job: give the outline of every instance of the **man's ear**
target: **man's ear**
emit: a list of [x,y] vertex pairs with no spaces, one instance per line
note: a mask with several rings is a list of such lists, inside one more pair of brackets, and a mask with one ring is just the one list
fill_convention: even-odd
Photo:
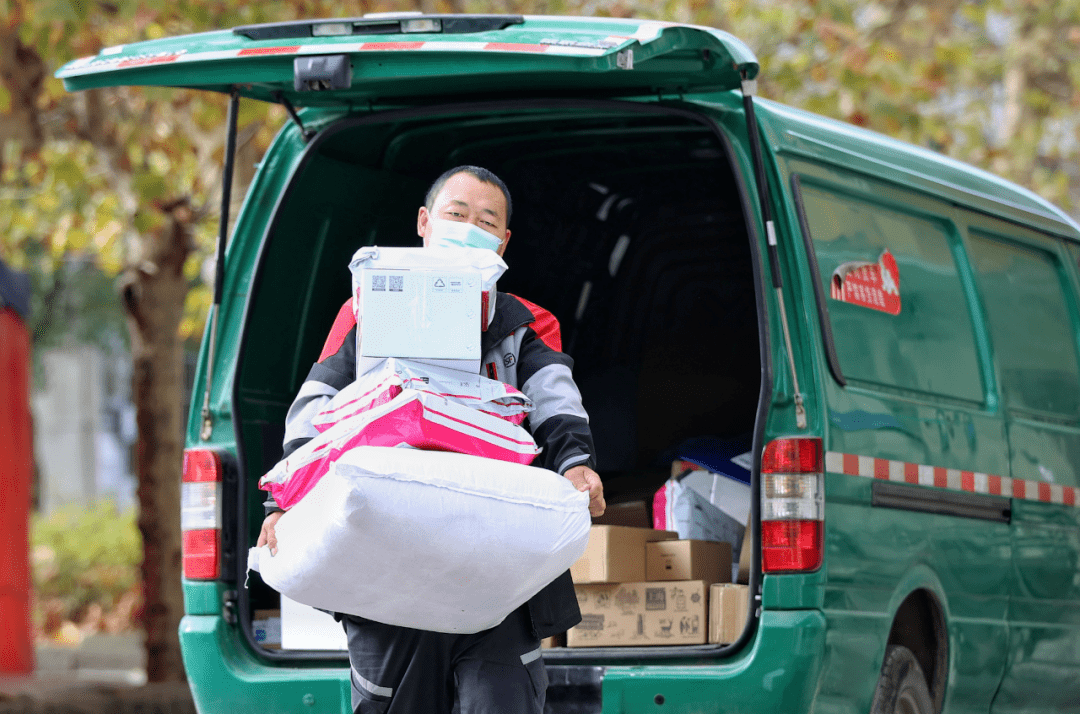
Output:
[[501,257],[502,257],[507,247],[510,237],[511,231],[507,228],[505,237],[496,252]]
[[426,248],[430,223],[430,215],[426,206],[421,206],[418,213],[417,228],[418,235],[424,239],[424,245]]

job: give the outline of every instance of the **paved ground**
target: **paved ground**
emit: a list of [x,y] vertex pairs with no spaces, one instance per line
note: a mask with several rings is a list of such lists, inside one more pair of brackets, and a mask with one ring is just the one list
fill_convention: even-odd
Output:
[[35,650],[36,666],[34,674],[26,677],[0,676],[0,714],[194,714],[195,710],[186,684],[147,684],[141,633],[120,635],[97,635],[89,637],[77,646],[38,644]]

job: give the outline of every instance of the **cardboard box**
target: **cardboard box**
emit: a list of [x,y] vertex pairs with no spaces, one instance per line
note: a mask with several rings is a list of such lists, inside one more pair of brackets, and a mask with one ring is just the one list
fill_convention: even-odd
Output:
[[252,625],[255,641],[266,649],[281,649],[281,615],[280,610],[274,609],[254,610]]
[[582,622],[567,632],[567,646],[571,647],[705,644],[707,637],[707,608],[708,586],[704,581],[677,581],[673,582],[646,582],[576,585],[575,589],[582,614]]
[[645,528],[651,528],[653,524],[650,519],[646,502],[641,500],[618,504],[608,504],[603,515],[592,518],[593,525],[612,525]]
[[746,584],[749,582],[749,573],[751,562],[752,534],[750,528],[750,521],[748,516],[745,528],[745,532],[742,543],[740,556],[738,562],[738,570],[736,582]]
[[709,584],[731,582],[732,544],[698,540],[671,540],[646,543],[646,581],[702,580]]
[[669,495],[673,497],[673,504],[669,499],[670,514],[668,520],[669,528],[673,527],[682,539],[704,540],[718,542],[726,542],[732,545],[733,553],[740,552],[745,530],[744,519],[737,520],[714,505],[705,497],[692,488],[680,483],[668,488]]
[[358,352],[360,371],[366,370],[388,357],[406,358],[473,373],[478,372],[481,357],[482,281],[480,271],[462,268],[453,270],[411,269],[381,269],[367,268],[361,270],[356,297],[362,329]]
[[541,642],[541,649],[547,649],[561,647],[566,647],[566,633],[561,633],[543,639]]
[[651,541],[677,539],[677,533],[646,528],[636,528],[620,526],[594,525],[590,531],[589,541],[582,557],[571,566],[571,574],[574,582],[579,584],[596,583],[638,582],[645,580],[645,544]]
[[709,643],[729,644],[735,641],[741,634],[746,622],[749,599],[749,588],[745,585],[725,583],[711,585],[710,592]]

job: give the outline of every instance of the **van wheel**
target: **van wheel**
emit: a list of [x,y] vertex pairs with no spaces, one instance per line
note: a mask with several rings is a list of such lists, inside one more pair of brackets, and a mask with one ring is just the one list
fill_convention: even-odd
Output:
[[871,714],[934,714],[934,708],[925,677],[920,666],[912,652],[904,646],[888,646],[872,704]]

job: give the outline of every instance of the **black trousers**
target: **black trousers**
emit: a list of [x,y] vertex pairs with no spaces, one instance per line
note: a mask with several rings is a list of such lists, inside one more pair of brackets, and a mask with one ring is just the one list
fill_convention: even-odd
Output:
[[459,635],[424,631],[389,625],[347,615],[342,617],[348,640],[354,714],[497,714],[541,714],[544,708],[547,680],[538,639],[534,636],[527,606],[521,606],[498,626],[475,634]]

